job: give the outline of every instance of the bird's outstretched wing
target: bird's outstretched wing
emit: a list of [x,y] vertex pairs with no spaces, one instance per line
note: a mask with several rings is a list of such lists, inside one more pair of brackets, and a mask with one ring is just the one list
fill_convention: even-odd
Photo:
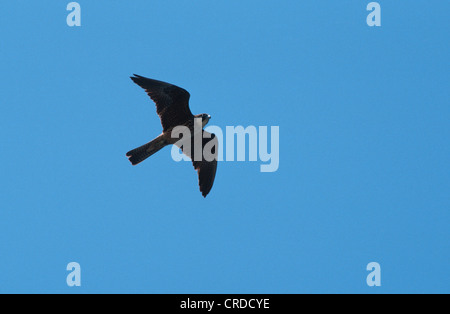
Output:
[[216,173],[217,168],[218,146],[218,140],[216,135],[203,130],[202,143],[202,151],[201,160],[197,161],[194,160],[194,137],[191,138],[191,144],[189,148],[182,146],[181,148],[184,154],[191,158],[193,165],[195,169],[198,173],[199,183],[199,187],[201,192],[204,197],[206,197],[210,191],[213,185]]
[[[203,130],[203,141],[202,145],[204,154],[210,153],[211,157],[206,160],[204,155],[201,161],[193,161],[193,167],[197,170],[199,179],[199,184],[200,190],[203,196],[206,197],[210,191],[213,185],[215,178],[217,167],[218,145],[218,140],[215,134],[210,133]],[[208,148],[205,153],[205,148],[207,144]]]
[[134,82],[145,90],[152,100],[156,103],[157,113],[161,119],[161,123],[163,127],[163,131],[166,131],[176,126],[181,125],[193,117],[189,107],[189,102],[190,94],[184,89],[168,83],[147,78],[134,74],[134,76],[130,77]]

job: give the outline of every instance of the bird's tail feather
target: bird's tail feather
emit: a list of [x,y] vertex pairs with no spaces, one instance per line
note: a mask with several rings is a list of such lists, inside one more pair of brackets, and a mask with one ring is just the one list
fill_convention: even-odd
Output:
[[150,142],[132,150],[127,153],[126,155],[129,159],[129,161],[133,164],[131,165],[136,165],[143,161],[160,150],[168,144],[165,140],[162,134]]

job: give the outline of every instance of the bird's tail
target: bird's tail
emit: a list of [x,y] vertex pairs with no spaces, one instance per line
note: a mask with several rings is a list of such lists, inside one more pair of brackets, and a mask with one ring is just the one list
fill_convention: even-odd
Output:
[[160,150],[168,144],[165,140],[162,134],[150,142],[132,150],[127,153],[126,155],[129,159],[129,161],[133,164],[131,165],[136,165],[143,161]]

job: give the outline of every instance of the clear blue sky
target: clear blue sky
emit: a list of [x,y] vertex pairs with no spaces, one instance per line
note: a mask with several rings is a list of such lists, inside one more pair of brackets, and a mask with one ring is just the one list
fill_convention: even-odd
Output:
[[[449,135],[449,1],[382,1],[382,27],[370,28],[366,23],[368,1],[194,1],[79,1],[82,9],[82,27],[72,29],[66,25],[66,1],[3,1],[0,13],[0,67],[1,73],[0,116],[0,292],[125,293],[333,293],[450,292]],[[260,173],[259,162],[220,162],[215,184],[206,200],[198,190],[196,173],[189,162],[174,163],[168,148],[133,168],[124,154],[158,135],[162,129],[153,104],[141,89],[128,78],[133,73],[171,82],[190,90],[192,112],[212,114],[211,124],[223,127],[230,125],[280,126],[280,169],[274,173]],[[82,287],[66,286],[66,264],[77,261],[82,267]],[[382,270],[382,287],[369,288],[366,284],[368,262],[379,262]]]

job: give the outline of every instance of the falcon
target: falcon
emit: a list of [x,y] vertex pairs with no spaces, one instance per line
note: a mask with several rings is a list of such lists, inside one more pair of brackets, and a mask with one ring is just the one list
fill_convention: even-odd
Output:
[[[166,146],[171,145],[177,145],[182,151],[182,152],[192,160],[194,168],[198,174],[200,192],[205,198],[210,191],[213,185],[216,173],[217,165],[218,143],[217,137],[213,134],[208,132],[203,129],[212,117],[208,114],[203,114],[193,115],[189,107],[190,94],[184,89],[168,83],[148,78],[134,74],[131,78],[133,82],[142,87],[155,103],[157,113],[160,118],[163,130],[161,134],[153,140],[141,146],[130,151],[126,155],[133,166],[137,165]],[[190,138],[180,140],[180,135],[172,136],[172,131],[178,126],[182,126],[187,127],[190,131]],[[194,138],[201,140],[201,145],[202,151],[201,158],[194,158],[194,149],[189,149],[195,147]],[[211,148],[212,160],[203,155],[203,150],[207,144]],[[201,122],[201,136],[195,136],[195,123]],[[185,145],[188,141],[191,145]]]

